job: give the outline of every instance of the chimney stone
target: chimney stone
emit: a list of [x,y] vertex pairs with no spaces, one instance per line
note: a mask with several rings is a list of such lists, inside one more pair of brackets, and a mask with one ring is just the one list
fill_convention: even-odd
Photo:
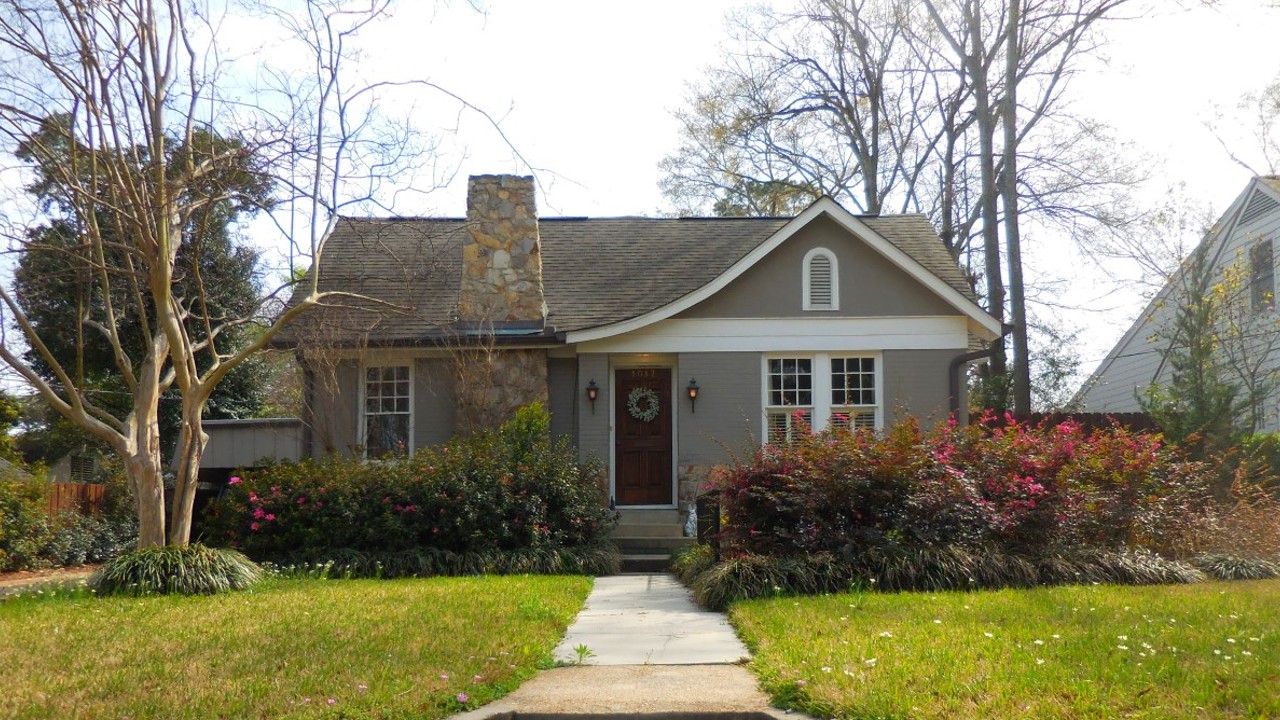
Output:
[[543,288],[539,233],[536,209],[534,180],[529,176],[497,175],[478,175],[469,177],[467,219],[470,238],[463,248],[463,267],[458,306],[458,321],[468,324],[491,325],[495,328],[522,329],[537,332],[543,328],[547,312]]

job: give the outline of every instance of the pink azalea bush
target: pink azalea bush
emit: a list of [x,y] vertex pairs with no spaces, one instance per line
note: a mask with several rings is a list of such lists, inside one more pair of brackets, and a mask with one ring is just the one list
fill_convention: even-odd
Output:
[[285,560],[327,556],[338,550],[383,553],[428,549],[461,553],[589,547],[606,539],[615,521],[607,508],[598,481],[601,471],[597,463],[580,463],[575,449],[567,442],[550,437],[548,414],[539,406],[529,406],[498,430],[453,440],[446,445],[418,450],[413,456],[370,462],[334,457],[243,472],[210,507],[205,516],[205,533],[215,541],[236,547],[255,559]]
[[988,428],[979,423],[964,428],[948,422],[926,431],[914,420],[905,420],[880,434],[836,429],[819,433],[801,432],[791,443],[765,445],[750,461],[720,468],[712,474],[711,488],[720,491],[726,524],[721,543],[732,554],[790,555],[824,553],[849,558],[885,548],[964,548],[1033,557],[1073,551],[1145,548],[1172,555],[1186,555],[1214,523],[1209,491],[1213,474],[1208,466],[1188,461],[1156,435],[1137,433],[1117,427],[1086,433],[1078,424],[1030,425],[1009,421],[1004,427]]

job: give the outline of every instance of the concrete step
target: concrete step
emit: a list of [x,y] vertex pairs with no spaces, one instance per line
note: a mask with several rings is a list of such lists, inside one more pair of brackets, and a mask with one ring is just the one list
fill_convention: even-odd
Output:
[[623,507],[618,509],[620,525],[645,524],[669,524],[677,526],[681,526],[681,512],[676,509],[631,509]]
[[667,555],[684,549],[694,544],[696,539],[680,537],[632,537],[615,533],[612,539],[623,554],[663,554]]
[[670,571],[670,556],[666,554],[640,553],[631,553],[622,555],[621,573],[664,573]]
[[622,536],[639,538],[644,537],[672,537],[676,538],[683,537],[684,526],[677,524],[632,524],[620,525],[615,529],[614,537]]

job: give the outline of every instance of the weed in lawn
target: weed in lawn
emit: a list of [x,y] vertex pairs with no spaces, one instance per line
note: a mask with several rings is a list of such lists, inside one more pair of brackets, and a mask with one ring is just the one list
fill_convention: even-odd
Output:
[[596,655],[586,644],[579,644],[573,647],[576,656],[574,664],[581,665],[586,664],[588,660],[593,659]]

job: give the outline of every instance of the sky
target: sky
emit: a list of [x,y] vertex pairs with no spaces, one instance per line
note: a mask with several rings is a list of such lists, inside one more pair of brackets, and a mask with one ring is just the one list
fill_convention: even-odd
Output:
[[[415,129],[438,132],[440,164],[434,177],[451,180],[431,193],[405,195],[396,213],[457,216],[465,211],[466,175],[534,171],[540,182],[540,214],[583,216],[654,215],[670,209],[658,190],[660,160],[678,145],[678,126],[672,113],[683,106],[687,88],[724,54],[726,13],[744,5],[743,0],[647,0],[641,3],[574,0],[489,0],[432,2],[401,0],[392,19],[365,30],[359,73],[368,78],[428,79],[496,119],[499,129],[441,92],[418,93],[388,109],[406,112]],[[1110,124],[1128,152],[1142,152],[1151,175],[1145,194],[1155,202],[1173,184],[1185,183],[1188,195],[1221,212],[1243,188],[1250,174],[1232,162],[1204,123],[1219,113],[1233,109],[1242,93],[1259,89],[1280,72],[1280,63],[1267,59],[1280,32],[1280,12],[1261,0],[1220,0],[1208,7],[1193,0],[1168,1],[1153,17],[1110,23],[1103,57],[1085,65],[1068,90],[1076,111]],[[1098,363],[1142,307],[1133,289],[1100,282],[1101,272],[1089,259],[1071,255],[1056,238],[1028,237],[1027,272],[1030,281],[1058,281],[1056,318],[1078,338],[1083,373]],[[275,52],[276,42],[254,21],[230,15],[218,27],[218,42],[229,57],[250,58]]]
[[[407,56],[402,41],[379,42],[378,61],[414,63],[433,79],[500,117],[504,134],[536,170],[542,185],[541,212],[548,215],[649,215],[669,209],[658,189],[658,162],[676,147],[679,129],[671,113],[682,106],[688,86],[723,54],[726,12],[744,5],[729,0],[629,3],[491,0],[482,15],[461,2],[437,11],[423,30],[429,10],[391,30],[422,38]],[[1187,194],[1220,213],[1243,188],[1251,174],[1232,162],[1206,123],[1233,113],[1242,93],[1259,90],[1280,72],[1280,63],[1266,60],[1280,32],[1280,13],[1259,0],[1222,0],[1212,7],[1168,4],[1147,18],[1118,21],[1106,27],[1107,45],[1067,89],[1075,111],[1110,124],[1128,152],[1141,153],[1150,173],[1143,195],[1154,203],[1174,184],[1185,184]],[[1029,280],[1057,281],[1050,298],[1059,309],[1048,314],[1077,338],[1082,373],[1087,374],[1102,359],[1145,303],[1133,284],[1108,282],[1091,259],[1059,251],[1059,239],[1028,237],[1027,270]],[[430,197],[440,214],[458,215],[465,206],[465,174],[525,171],[491,129],[464,116],[461,136],[467,152],[459,181]],[[1241,132],[1227,121],[1218,123],[1222,134],[1235,137]],[[1126,278],[1128,268],[1108,267],[1107,274]]]

